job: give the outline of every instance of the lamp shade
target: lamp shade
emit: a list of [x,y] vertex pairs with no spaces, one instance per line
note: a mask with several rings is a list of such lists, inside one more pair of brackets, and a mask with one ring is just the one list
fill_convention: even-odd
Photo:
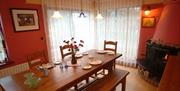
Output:
[[52,18],[63,18],[59,11],[54,11],[54,14],[53,12]]
[[149,5],[144,11],[144,12],[146,16],[150,15],[151,11],[151,9]]
[[96,19],[103,19],[103,17],[99,12],[96,17]]
[[152,40],[161,42],[162,43],[169,45],[180,46],[180,11],[179,13],[180,7],[180,0],[166,0],[165,2],[165,6],[162,13],[159,21],[157,25],[155,33],[152,39]]

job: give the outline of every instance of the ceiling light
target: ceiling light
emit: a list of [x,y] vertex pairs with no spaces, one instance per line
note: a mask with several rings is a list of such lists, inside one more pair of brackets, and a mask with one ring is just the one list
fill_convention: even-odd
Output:
[[52,14],[52,18],[63,18],[63,17],[60,13],[59,11],[54,11],[53,16]]
[[98,11],[96,18],[97,19],[103,19],[103,17],[100,12],[100,0],[99,0]]
[[55,8],[56,9],[53,14],[52,17],[53,18],[63,18],[63,17],[58,10],[58,6],[57,3],[58,4],[57,0],[55,0],[55,6],[56,4]]
[[103,17],[99,12],[96,17],[96,19],[103,19]]
[[83,11],[83,4],[82,0],[81,1],[81,11],[79,17],[79,18],[84,17],[85,18],[86,17]]

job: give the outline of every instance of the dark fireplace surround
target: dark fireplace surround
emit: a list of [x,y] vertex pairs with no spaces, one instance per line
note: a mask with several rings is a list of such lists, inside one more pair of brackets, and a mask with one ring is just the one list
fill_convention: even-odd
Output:
[[179,50],[180,52],[180,48],[175,46],[171,46],[165,45],[159,42],[160,43],[154,42],[153,42],[150,40],[149,39],[146,43],[146,53],[144,58],[143,59],[139,59],[137,60],[138,66],[142,68],[146,71],[148,71],[149,75],[150,76],[154,78],[156,78],[156,82],[159,83],[161,78],[164,71],[165,65],[166,67],[167,57],[170,55],[177,55],[178,53]]

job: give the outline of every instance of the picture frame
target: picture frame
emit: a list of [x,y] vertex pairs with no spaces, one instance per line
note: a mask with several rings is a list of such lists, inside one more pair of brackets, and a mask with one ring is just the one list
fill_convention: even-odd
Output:
[[35,9],[17,9],[14,8],[10,9],[13,22],[13,24],[15,32],[19,32],[30,31],[34,30],[35,31],[39,30],[40,26],[39,27],[39,22],[38,11]]
[[142,20],[142,27],[147,28],[151,28],[155,27],[156,23],[156,21],[155,17],[143,17]]

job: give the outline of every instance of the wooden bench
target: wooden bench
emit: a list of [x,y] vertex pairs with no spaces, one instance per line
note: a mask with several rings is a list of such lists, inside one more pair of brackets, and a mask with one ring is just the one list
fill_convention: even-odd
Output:
[[88,86],[84,89],[82,90],[85,91],[111,91],[115,90],[117,85],[119,85],[119,83],[122,83],[122,91],[125,91],[126,85],[126,77],[129,73],[128,71],[116,69],[116,70],[113,71],[107,75],[102,78],[97,80]]
[[0,91],[5,91],[5,90],[1,85],[0,83]]

